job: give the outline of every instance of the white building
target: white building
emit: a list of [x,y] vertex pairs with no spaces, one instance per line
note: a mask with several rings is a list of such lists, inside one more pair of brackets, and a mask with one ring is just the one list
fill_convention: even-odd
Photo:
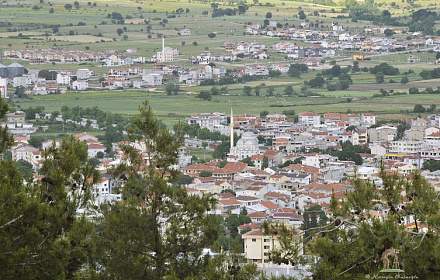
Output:
[[68,74],[59,73],[57,74],[57,78],[56,80],[58,85],[70,85],[70,75]]
[[191,116],[191,117],[186,118],[188,124],[192,126],[199,125],[201,129],[202,128],[206,128],[212,131],[217,127],[218,127],[222,124],[228,123],[227,122],[227,118],[226,114],[217,112],[213,112],[215,113],[203,113]]
[[0,94],[1,98],[5,99],[8,98],[7,95],[7,79],[1,78],[0,79]]
[[145,74],[142,76],[142,80],[145,81],[146,85],[151,86],[162,86],[163,76],[162,74],[154,73],[147,73],[149,74]]
[[404,141],[394,141],[390,142],[391,146],[390,151],[391,153],[400,154],[404,154],[413,155],[417,154],[421,152],[424,146],[424,145],[423,141],[422,141],[402,140]]
[[233,156],[237,156],[238,160],[242,160],[246,158],[260,153],[259,145],[257,137],[254,133],[250,132],[247,132],[242,135],[241,139],[238,140],[236,146],[232,147],[230,150],[230,155]]
[[[89,70],[91,69],[79,69],[76,71],[77,79],[80,80],[85,80],[89,79],[92,74],[93,73]],[[57,77],[58,79],[58,74]]]
[[75,90],[86,90],[88,87],[88,82],[85,80],[77,80],[72,83],[72,89]]
[[309,126],[319,126],[321,123],[321,119],[320,115],[313,112],[303,112],[298,114],[298,120],[299,124]]

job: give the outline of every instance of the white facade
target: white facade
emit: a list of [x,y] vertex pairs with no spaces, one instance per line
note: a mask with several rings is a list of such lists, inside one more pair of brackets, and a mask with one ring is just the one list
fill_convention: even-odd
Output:
[[70,75],[66,74],[62,74],[58,73],[57,76],[57,80],[56,80],[58,85],[69,85],[70,83]]
[[299,124],[309,126],[317,126],[321,124],[321,119],[320,115],[312,112],[303,112],[298,114],[298,120]]
[[1,98],[6,99],[4,98],[8,98],[7,95],[7,79],[1,78],[0,79],[0,93]]
[[250,132],[245,132],[242,136],[240,140],[238,140],[236,146],[235,146],[230,149],[230,155],[235,156],[237,156],[239,160],[242,160],[253,155],[259,154],[260,152],[259,145],[257,137],[254,133]]
[[409,140],[407,141],[394,141],[390,143],[391,147],[390,151],[391,153],[404,154],[412,155],[420,153],[422,151],[424,144],[422,141],[413,141]]
[[88,69],[79,69],[76,71],[77,79],[80,80],[84,80],[89,79],[92,74],[90,70]]
[[148,74],[144,74],[142,78],[146,83],[149,86],[160,86],[162,85],[163,75],[161,74],[154,73],[150,73]]
[[227,118],[226,114],[222,113],[214,112],[216,113],[203,113],[191,116],[191,117],[186,118],[188,124],[192,126],[199,125],[201,129],[202,128],[206,128],[212,131],[216,128],[220,127],[221,124],[223,124],[227,123]]
[[83,80],[77,80],[72,83],[72,89],[75,90],[86,90],[88,87],[88,82]]

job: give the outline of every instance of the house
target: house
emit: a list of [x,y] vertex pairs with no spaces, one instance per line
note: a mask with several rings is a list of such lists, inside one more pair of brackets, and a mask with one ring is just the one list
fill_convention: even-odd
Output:
[[191,30],[188,28],[184,28],[180,30],[179,34],[183,36],[190,35],[191,35]]
[[75,90],[86,90],[88,87],[88,81],[84,80],[77,80],[72,83],[72,89]]
[[410,55],[407,60],[408,63],[419,63],[420,61],[420,57],[412,55]]
[[353,56],[353,60],[356,61],[361,61],[365,60],[366,56],[367,55],[361,54],[354,54]]

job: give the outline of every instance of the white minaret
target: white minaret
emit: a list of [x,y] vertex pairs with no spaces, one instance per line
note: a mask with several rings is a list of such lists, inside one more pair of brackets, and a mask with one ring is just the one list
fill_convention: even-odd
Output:
[[162,61],[160,62],[164,62],[165,60],[165,53],[164,52],[165,48],[164,37],[162,39]]
[[234,134],[233,130],[234,126],[233,117],[233,109],[231,108],[230,125],[230,148],[232,149],[234,145]]

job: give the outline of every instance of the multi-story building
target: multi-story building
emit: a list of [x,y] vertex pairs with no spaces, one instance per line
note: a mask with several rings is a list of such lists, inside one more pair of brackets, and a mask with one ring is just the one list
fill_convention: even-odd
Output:
[[320,115],[313,112],[303,112],[298,114],[298,120],[299,124],[309,126],[317,126],[321,124],[321,119]]

